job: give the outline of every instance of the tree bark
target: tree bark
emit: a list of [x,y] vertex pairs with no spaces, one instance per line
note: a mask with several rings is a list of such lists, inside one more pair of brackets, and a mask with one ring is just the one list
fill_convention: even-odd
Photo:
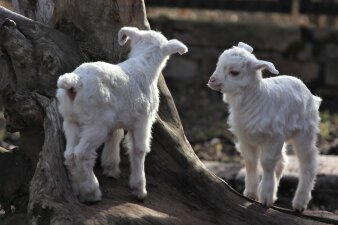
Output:
[[63,154],[65,142],[55,99],[55,85],[58,76],[73,69],[84,61],[101,60],[114,63],[124,60],[128,51],[128,47],[120,47],[117,42],[117,32],[123,25],[136,26],[142,29],[150,29],[146,17],[145,8],[143,0],[72,0],[57,0],[51,14],[39,12],[43,7],[25,11],[18,0],[16,8],[25,15],[36,19],[38,14],[48,15],[43,22],[49,24],[52,28],[0,8],[1,62],[3,66],[0,70],[0,89],[7,113],[8,128],[20,132],[22,141],[21,147],[29,156],[35,169],[30,185],[27,214],[31,224],[106,224],[261,224],[328,224],[338,223],[336,219],[323,216],[297,215],[293,212],[276,208],[266,208],[255,202],[247,199],[233,191],[226,183],[206,169],[194,152],[185,136],[176,108],[162,75],[159,80],[160,98],[161,102],[157,120],[153,128],[152,152],[146,157],[146,171],[148,196],[144,203],[137,202],[131,198],[128,183],[129,166],[128,161],[124,155],[121,166],[122,174],[121,179],[115,180],[102,176],[99,166],[94,170],[98,177],[103,195],[102,201],[92,205],[80,204],[72,192],[63,162]]

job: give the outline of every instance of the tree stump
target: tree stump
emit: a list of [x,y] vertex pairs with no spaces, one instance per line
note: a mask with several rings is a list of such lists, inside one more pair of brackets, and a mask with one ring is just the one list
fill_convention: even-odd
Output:
[[[20,12],[47,25],[29,19],[0,7],[0,38],[1,50],[0,89],[6,110],[8,127],[14,131],[20,131],[21,141],[20,149],[26,152],[32,163],[32,178],[29,189],[29,201],[27,209],[27,217],[31,224],[37,225],[58,224],[66,225],[83,224],[157,224],[205,224],[338,224],[337,218],[331,215],[315,215],[307,213],[300,215],[285,209],[265,208],[258,203],[248,199],[237,193],[223,181],[206,169],[194,152],[185,136],[176,108],[163,76],[159,80],[160,98],[161,102],[157,120],[153,128],[152,150],[145,159],[148,195],[144,203],[137,202],[131,197],[128,185],[129,166],[126,157],[122,157],[121,178],[116,180],[103,176],[99,166],[95,170],[103,195],[102,201],[92,205],[81,204],[73,194],[63,162],[63,154],[65,143],[55,98],[56,80],[61,74],[71,71],[83,62],[99,60],[116,63],[125,59],[129,48],[119,46],[117,40],[117,31],[123,26],[136,26],[141,29],[150,29],[146,16],[144,0],[62,0],[54,1],[50,0],[30,1],[17,0],[15,8]],[[7,225],[12,223],[7,219]]]

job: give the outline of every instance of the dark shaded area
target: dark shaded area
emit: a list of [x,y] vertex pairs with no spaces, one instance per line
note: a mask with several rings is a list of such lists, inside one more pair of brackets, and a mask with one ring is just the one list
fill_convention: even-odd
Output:
[[4,210],[6,214],[12,214],[12,206],[14,206],[16,213],[22,212],[26,212],[27,202],[28,204],[29,183],[32,176],[32,168],[29,158],[25,152],[19,149],[14,149],[8,152],[4,152],[0,153],[0,207]]
[[291,10],[291,0],[275,0],[265,1],[253,0],[249,1],[243,0],[226,0],[228,1],[220,0],[214,0],[210,1],[204,0],[196,0],[192,1],[186,0],[145,0],[147,6],[173,7],[182,8],[190,8],[205,9],[230,10],[251,11],[274,12],[289,13]]
[[301,0],[300,3],[300,11],[301,13],[322,14],[337,15],[338,13],[338,5],[337,1],[333,0],[320,1],[308,0]]
[[[275,12],[284,13],[292,13],[292,0],[249,0],[251,1],[243,0],[214,0],[210,1],[206,0],[197,0],[193,1],[185,0],[145,0],[147,6],[165,7],[186,8],[202,9],[221,10],[250,11],[248,12],[266,12],[271,13]],[[338,5],[337,1],[333,0],[320,1],[310,0],[299,0],[299,13],[312,14],[317,14],[338,15]]]

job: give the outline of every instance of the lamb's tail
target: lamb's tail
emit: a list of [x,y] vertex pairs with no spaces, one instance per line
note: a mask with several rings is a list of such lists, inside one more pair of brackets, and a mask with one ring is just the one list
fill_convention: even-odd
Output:
[[318,110],[322,101],[322,99],[320,97],[313,95],[313,97],[315,104],[315,108]]
[[66,73],[58,78],[57,85],[58,88],[64,89],[68,92],[67,93],[71,100],[74,100],[76,96],[77,91],[79,90],[82,85],[80,78],[77,74],[73,73]]
[[67,73],[63,75],[62,75],[58,78],[57,85],[58,88],[61,88],[67,90],[71,88],[73,88],[77,90],[81,84],[80,79],[80,78],[77,74],[73,73]]

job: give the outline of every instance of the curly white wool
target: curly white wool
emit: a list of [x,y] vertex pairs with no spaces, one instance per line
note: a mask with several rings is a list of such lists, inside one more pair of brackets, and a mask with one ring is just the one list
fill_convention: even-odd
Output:
[[145,154],[150,151],[151,129],[156,117],[159,105],[159,94],[157,83],[160,74],[171,54],[178,53],[182,54],[187,52],[187,47],[182,43],[176,40],[168,40],[160,33],[153,31],[142,31],[134,27],[123,27],[119,32],[118,36],[119,44],[124,45],[130,38],[131,44],[131,50],[127,60],[116,65],[103,62],[84,63],[70,73],[65,74],[59,77],[58,82],[57,98],[59,102],[59,110],[64,119],[63,125],[67,142],[65,153],[65,164],[69,172],[72,185],[74,191],[82,202],[92,202],[101,200],[101,194],[98,181],[93,172],[96,156],[96,149],[104,142],[104,148],[102,154],[101,163],[105,174],[118,179],[120,172],[119,168],[120,156],[120,143],[124,135],[123,129],[127,130],[131,142],[130,158],[131,166],[130,185],[133,195],[140,199],[144,199],[147,194],[144,168]]
[[[316,143],[319,123],[320,119],[319,114],[320,98],[311,94],[307,87],[297,78],[290,76],[281,76],[263,79],[261,70],[266,69],[275,74],[279,73],[271,62],[259,60],[252,54],[253,48],[241,41],[238,45],[224,51],[220,57],[214,73],[210,78],[208,85],[211,89],[222,92],[224,101],[228,103],[230,114],[228,120],[231,130],[238,138],[237,148],[241,153],[244,159],[246,170],[246,175],[244,195],[257,200],[268,206],[272,205],[276,199],[277,187],[286,163],[285,146],[286,142],[292,144],[299,160],[300,174],[298,187],[292,203],[294,209],[300,211],[305,209],[311,197],[311,191],[314,185],[317,168],[317,150]],[[263,170],[263,175],[260,183],[257,170],[259,159]]]

